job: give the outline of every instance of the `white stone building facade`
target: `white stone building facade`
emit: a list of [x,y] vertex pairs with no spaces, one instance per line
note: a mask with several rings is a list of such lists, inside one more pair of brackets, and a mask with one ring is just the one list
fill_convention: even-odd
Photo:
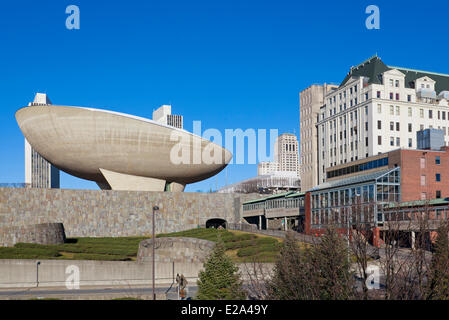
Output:
[[376,56],[353,68],[338,89],[327,94],[323,105],[320,110],[319,120],[317,124],[318,136],[318,184],[326,181],[325,172],[327,168],[400,148],[417,148],[416,132],[422,129],[430,128],[443,129],[445,136],[445,144],[449,143],[449,90],[449,75],[428,72],[387,66]]

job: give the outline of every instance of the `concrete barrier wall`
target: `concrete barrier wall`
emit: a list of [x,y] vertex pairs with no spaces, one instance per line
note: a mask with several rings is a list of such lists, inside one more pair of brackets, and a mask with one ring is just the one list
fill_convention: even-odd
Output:
[[[38,277],[39,287],[65,287],[66,281],[70,275],[71,270],[66,269],[71,266],[75,266],[79,268],[80,281],[80,286],[126,285],[152,285],[152,265],[147,263],[107,261],[33,260],[12,260],[6,259],[0,261],[0,288],[36,287]],[[198,274],[202,267],[202,263],[174,263],[174,275],[183,273],[189,281],[195,282]],[[155,270],[156,284],[171,284],[173,277],[173,263],[157,263]],[[39,265],[37,273],[37,261],[42,263]]]
[[[152,263],[147,263],[112,261],[44,260],[6,259],[0,260],[0,288],[32,288],[37,286],[37,280],[39,283],[39,287],[66,287],[66,281],[70,276],[73,269],[66,269],[72,266],[79,267],[80,284],[80,288],[84,286],[139,285],[152,286]],[[156,284],[161,284],[170,285],[177,273],[184,274],[190,285],[195,285],[198,278],[198,274],[203,268],[203,263],[176,263],[158,262],[155,269]],[[271,274],[274,264],[249,264],[239,264],[240,273],[243,280],[249,280],[249,274],[254,275],[254,269],[259,274],[267,275]],[[37,273],[37,260],[40,264]]]
[[156,205],[160,208],[156,215],[156,233],[163,233],[180,231],[195,228],[206,223],[208,219],[219,218],[231,223],[240,222],[242,202],[259,197],[260,195],[249,194],[245,195],[220,193],[150,192],[127,191],[81,190],[53,189],[13,188],[0,188],[0,227],[23,226],[33,224],[58,222],[63,223],[67,237],[107,237],[149,235],[152,230],[151,221],[152,207]]

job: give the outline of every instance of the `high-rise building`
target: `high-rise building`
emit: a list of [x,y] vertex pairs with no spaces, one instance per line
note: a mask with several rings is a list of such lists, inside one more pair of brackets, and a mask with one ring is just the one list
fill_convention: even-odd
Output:
[[301,178],[302,190],[307,190],[315,187],[318,183],[317,149],[317,132],[316,125],[320,110],[324,103],[324,98],[327,93],[338,88],[338,86],[334,85],[325,84],[323,85],[312,85],[299,93],[300,106],[300,152]]
[[178,128],[183,129],[183,116],[179,115],[172,115],[171,112],[171,105],[162,105],[162,106],[157,109],[158,110],[153,111],[153,120],[157,122],[161,123]]
[[386,66],[379,57],[375,56],[352,68],[338,88],[327,93],[323,105],[320,110],[319,120],[317,124],[318,134],[318,166],[319,183],[326,181],[326,170],[350,162],[402,148],[408,148],[412,149],[417,147],[416,132],[428,128],[443,129],[445,145],[449,143],[449,75],[398,67]]
[[277,139],[275,143],[274,152],[274,161],[278,163],[278,170],[282,172],[295,172],[299,177],[300,175],[299,147],[299,143],[296,136],[297,135],[286,133],[280,135]]
[[[60,174],[58,169],[56,168],[32,148],[25,137],[25,182],[27,186],[34,188],[60,188]],[[37,93],[33,101],[28,104],[29,107],[38,106],[46,106],[52,104],[47,95],[42,93]]]
[[258,175],[263,175],[276,173],[283,172],[293,172],[295,176],[300,177],[299,149],[299,144],[297,138],[294,134],[284,133],[277,137],[274,147],[274,162],[260,162],[258,165]]

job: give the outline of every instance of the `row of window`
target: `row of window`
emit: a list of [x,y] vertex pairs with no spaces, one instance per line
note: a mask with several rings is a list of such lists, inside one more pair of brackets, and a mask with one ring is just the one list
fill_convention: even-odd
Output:
[[333,178],[353,173],[374,169],[381,167],[388,166],[388,157],[384,158],[378,159],[377,160],[373,160],[368,162],[347,167],[327,172],[327,178]]

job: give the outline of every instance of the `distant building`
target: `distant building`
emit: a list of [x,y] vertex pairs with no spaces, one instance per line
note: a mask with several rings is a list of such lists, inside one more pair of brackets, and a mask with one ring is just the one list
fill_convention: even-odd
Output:
[[183,129],[183,116],[179,115],[172,115],[171,112],[171,105],[163,105],[153,112],[153,120],[163,124],[175,127],[181,129]]
[[266,175],[271,174],[275,172],[279,171],[279,167],[277,162],[260,162],[258,163],[257,174],[260,175]]
[[258,176],[233,184],[222,187],[218,192],[227,193],[251,193],[274,194],[286,191],[297,191],[301,190],[300,168],[299,159],[299,144],[297,138],[294,134],[284,133],[277,137],[274,147],[274,161],[270,162],[262,162],[258,163],[257,172]]
[[274,162],[260,162],[258,165],[258,175],[271,175],[269,174],[286,175],[283,173],[294,173],[296,177],[300,177],[299,149],[299,144],[297,138],[294,134],[284,133],[279,136],[276,140],[274,147]]
[[[25,137],[25,184],[30,187],[35,188],[60,188],[60,175],[59,170],[50,163],[32,148]],[[28,104],[29,107],[38,106],[46,106],[52,104],[47,95],[42,93],[37,93],[33,101]]]
[[298,177],[300,176],[299,146],[299,143],[296,136],[297,135],[286,133],[280,135],[277,139],[275,143],[274,154],[274,161],[278,163],[278,171],[285,172],[295,172]]
[[293,172],[277,172],[272,174],[261,175],[233,184],[222,187],[218,192],[221,193],[252,193],[271,194],[275,194],[287,191],[297,191],[301,190],[301,181],[297,174]]

